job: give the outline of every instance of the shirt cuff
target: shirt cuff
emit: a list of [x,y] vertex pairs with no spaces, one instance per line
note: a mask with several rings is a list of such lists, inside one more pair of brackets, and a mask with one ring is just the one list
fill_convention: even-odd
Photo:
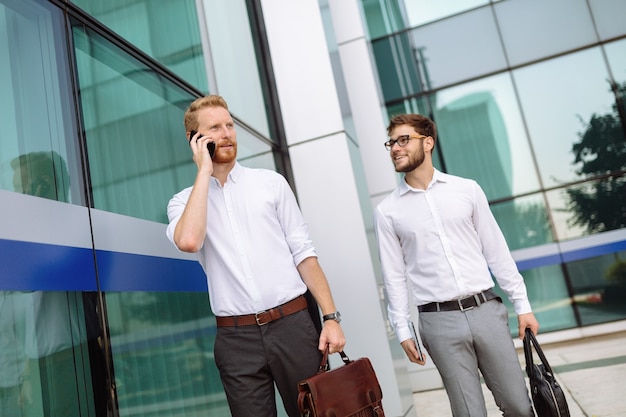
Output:
[[396,329],[396,333],[398,340],[400,343],[408,339],[412,338],[411,332],[408,325],[404,325],[402,326],[398,326]]
[[517,315],[525,314],[530,312],[531,314],[532,310],[530,303],[528,299],[524,299],[526,300],[520,300],[515,302],[514,305],[514,309]]

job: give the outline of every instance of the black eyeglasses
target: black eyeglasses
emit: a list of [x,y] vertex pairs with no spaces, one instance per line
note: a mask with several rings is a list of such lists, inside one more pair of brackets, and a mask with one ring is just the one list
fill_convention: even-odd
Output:
[[412,137],[409,135],[402,135],[395,139],[389,139],[386,143],[385,141],[384,145],[387,150],[387,151],[391,151],[392,147],[397,143],[400,147],[404,147],[409,141],[411,139],[424,139],[429,136]]

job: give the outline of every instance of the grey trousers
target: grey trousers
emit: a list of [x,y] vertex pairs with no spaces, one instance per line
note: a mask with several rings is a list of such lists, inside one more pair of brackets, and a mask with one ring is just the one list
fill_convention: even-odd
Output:
[[277,413],[274,385],[278,388],[287,414],[291,417],[300,417],[297,402],[297,383],[317,373],[321,360],[321,353],[318,348],[319,335],[307,310],[299,312],[269,323],[263,326],[218,327],[214,350],[215,360],[233,417],[275,417]]
[[513,344],[508,323],[508,311],[501,301],[495,299],[467,311],[425,312],[419,313],[419,328],[423,343],[439,372],[447,392],[454,417],[487,417],[487,413],[480,380],[481,373],[487,386],[492,393],[496,403],[505,417],[530,417],[534,416],[522,369]]

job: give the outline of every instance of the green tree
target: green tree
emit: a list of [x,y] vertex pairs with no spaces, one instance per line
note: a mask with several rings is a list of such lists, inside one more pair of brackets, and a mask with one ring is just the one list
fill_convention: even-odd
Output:
[[573,165],[579,165],[575,173],[589,181],[569,187],[566,191],[569,198],[568,210],[574,215],[569,220],[570,226],[581,226],[586,228],[590,234],[626,227],[626,121],[624,104],[626,99],[626,81],[623,85],[616,84],[612,85],[615,101],[612,113],[601,115],[593,114],[583,132],[579,134],[580,141],[573,144],[572,151],[575,157]]

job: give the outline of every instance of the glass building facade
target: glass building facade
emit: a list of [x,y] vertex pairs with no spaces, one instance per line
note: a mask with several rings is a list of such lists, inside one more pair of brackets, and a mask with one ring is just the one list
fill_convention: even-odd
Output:
[[619,16],[626,11],[626,4],[619,1],[587,0],[542,2],[532,1],[481,1],[447,2],[411,1],[389,2],[364,1],[372,48],[387,113],[415,112],[431,116],[439,126],[436,166],[446,172],[475,179],[483,187],[526,281],[532,303],[544,332],[618,320],[626,318],[624,262],[626,214],[626,38],[626,29]]
[[[192,184],[196,172],[186,142],[181,116],[192,99],[202,94],[219,93],[226,98],[237,123],[240,163],[280,171],[295,189],[341,312],[350,356],[371,356],[384,389],[386,414],[404,416],[411,407],[410,391],[438,383],[427,372],[413,377],[386,319],[385,305],[371,223],[372,207],[394,188],[398,181],[383,147],[387,117],[400,112],[419,112],[433,117],[440,131],[435,165],[443,171],[476,179],[485,190],[528,287],[531,302],[544,332],[556,339],[573,338],[591,328],[606,332],[626,328],[626,102],[626,3],[619,0],[524,0],[435,2],[423,0],[234,0],[0,0],[0,340],[0,416],[228,416],[228,408],[212,355],[216,321],[210,310],[204,274],[194,257],[176,251],[165,237],[166,204],[174,193]],[[512,330],[517,323],[510,308]]]

